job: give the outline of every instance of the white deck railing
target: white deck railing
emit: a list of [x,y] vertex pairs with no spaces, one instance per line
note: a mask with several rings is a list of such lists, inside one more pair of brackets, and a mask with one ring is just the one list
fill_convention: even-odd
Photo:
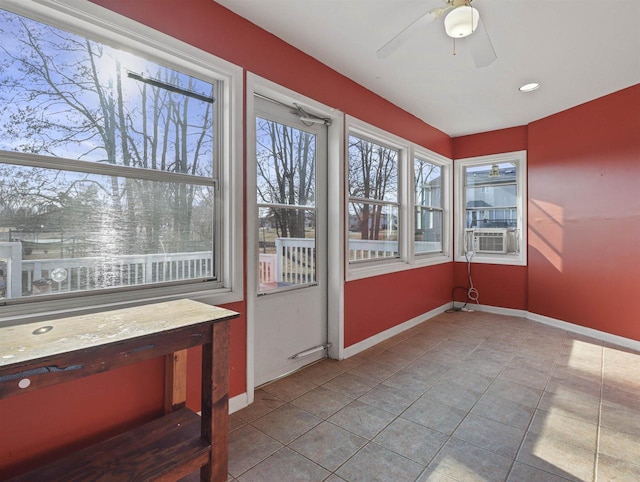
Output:
[[[5,281],[6,290],[5,297],[14,298],[46,291],[55,292],[83,291],[96,288],[139,285],[162,282],[210,277],[213,271],[212,252],[208,251],[187,253],[118,256],[110,258],[94,257],[56,259],[21,260],[19,243],[2,243],[7,247],[18,248],[13,250],[13,260],[22,274],[22,283],[16,278],[13,283]],[[307,284],[316,282],[316,251],[314,238],[275,238],[275,253],[259,253],[258,274],[260,285],[277,283],[292,284]],[[358,240],[349,239],[349,260],[362,260],[398,256],[398,241]],[[416,242],[416,252],[440,251],[440,243],[430,242]],[[52,279],[51,272],[57,268],[64,269],[66,276],[59,283]]]
[[[43,289],[37,285],[46,286],[46,291],[77,291],[95,288],[138,285],[168,281],[185,280],[212,276],[212,251],[164,254],[117,256],[107,258],[99,257],[29,260],[22,260],[21,267],[23,278],[21,290],[24,289],[24,293],[17,293],[14,287],[11,297],[22,296],[29,293],[37,293]],[[65,270],[65,278],[57,283],[50,272],[59,268]],[[39,280],[47,280],[46,284],[38,283]]]

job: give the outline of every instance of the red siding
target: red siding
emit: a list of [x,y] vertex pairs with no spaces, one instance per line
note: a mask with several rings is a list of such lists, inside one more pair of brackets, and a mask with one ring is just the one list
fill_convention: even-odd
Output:
[[345,286],[345,346],[349,346],[447,303],[451,299],[452,271],[451,263],[399,272],[382,276],[348,282]]
[[[514,266],[472,263],[471,270],[471,275],[474,287],[478,290],[478,300],[479,304],[521,310],[527,310],[527,268],[522,266]],[[467,263],[455,262],[454,267],[454,276],[455,286],[468,287]],[[461,301],[465,300],[464,290],[456,290],[456,300]]]
[[633,301],[640,291],[640,109],[640,85],[635,86],[532,123],[529,127],[529,311],[536,313],[640,341],[640,325]]
[[525,150],[527,149],[528,135],[527,125],[510,128],[459,137],[453,139],[453,145],[454,159],[461,159],[472,157],[504,153]]
[[[527,267],[474,263],[472,267],[472,277],[474,285],[479,293],[479,304],[522,310],[527,310]],[[528,141],[528,130],[526,126],[512,128],[465,136],[453,139],[453,148],[456,159],[489,155],[517,151],[526,150]],[[467,264],[456,262],[454,269],[454,280],[456,286],[467,286]],[[456,291],[456,300],[464,300],[464,292]]]

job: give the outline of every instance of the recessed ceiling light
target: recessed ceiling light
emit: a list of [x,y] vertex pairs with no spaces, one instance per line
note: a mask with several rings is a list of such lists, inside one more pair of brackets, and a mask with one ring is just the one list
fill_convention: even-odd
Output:
[[531,82],[533,83],[528,83],[521,86],[519,89],[522,92],[530,92],[535,90],[539,88],[540,84],[536,82]]

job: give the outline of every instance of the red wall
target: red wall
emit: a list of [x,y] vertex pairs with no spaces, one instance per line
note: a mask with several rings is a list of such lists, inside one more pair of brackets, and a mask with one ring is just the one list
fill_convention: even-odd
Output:
[[[452,157],[452,145],[450,137],[317,61],[210,0],[94,0],[94,2],[214,54],[250,71],[437,152],[447,157]],[[158,415],[162,409],[163,383],[162,360],[153,361],[0,401],[0,479],[25,470],[33,464],[41,464],[58,455]],[[246,358],[246,308],[243,302],[227,306],[242,313],[241,319],[232,322],[231,343],[231,396],[245,392]],[[402,298],[408,318],[446,302],[441,294],[414,292]],[[417,272],[393,276],[395,284],[414,291],[416,282],[427,289],[437,290],[437,269],[420,270],[430,281],[423,281]],[[198,397],[195,380],[199,377],[199,350],[189,350],[188,405],[195,406]],[[344,328],[356,334],[361,327],[368,334],[371,328],[350,312]],[[352,296],[358,296],[355,283],[347,291],[345,305],[354,306]],[[379,323],[379,328],[406,320],[396,317],[392,316]],[[386,277],[368,282],[379,292],[385,284]],[[445,270],[442,286],[451,285],[451,274]],[[389,298],[384,307],[397,305],[397,301]]]
[[527,126],[516,127],[453,138],[453,149],[454,159],[461,159],[523,150],[527,150],[528,136],[528,131]]
[[[493,264],[471,263],[471,275],[473,286],[478,290],[478,304],[521,310],[527,310],[527,267],[521,266],[499,265]],[[455,286],[468,287],[468,273],[467,262],[455,262],[453,271],[454,275]],[[464,290],[456,290],[454,298],[458,301],[465,301],[466,297]]]
[[344,328],[345,340],[345,347],[350,346],[396,325],[414,318],[442,305],[451,300],[452,266],[449,262],[444,264],[398,272],[382,276],[367,278],[346,283],[344,290],[345,294],[345,324]]
[[[527,267],[490,264],[472,263],[471,274],[474,287],[478,290],[479,296],[478,300],[479,304],[522,310],[527,310]],[[523,150],[527,150],[528,140],[528,130],[526,126],[511,128],[454,138],[453,145],[454,159],[461,159]],[[468,286],[468,276],[467,263],[457,261],[454,265],[454,278],[455,286]],[[464,291],[455,291],[456,300],[465,301]]]
[[640,341],[640,322],[633,302],[640,292],[640,105],[640,84],[532,123],[529,127],[529,311]]

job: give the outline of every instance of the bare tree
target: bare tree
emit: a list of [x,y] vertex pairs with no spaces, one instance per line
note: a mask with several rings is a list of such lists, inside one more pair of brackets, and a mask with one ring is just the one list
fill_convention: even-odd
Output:
[[366,202],[366,200],[383,201],[397,201],[397,173],[398,153],[394,150],[354,136],[349,136],[349,197],[364,200],[360,202],[352,202],[352,208],[356,217],[362,239],[379,239],[380,231],[383,227],[383,222],[390,226],[394,219],[383,219],[384,204]]
[[[258,199],[259,203],[298,206],[314,205],[315,200],[316,163],[315,154],[315,135],[271,120],[257,118],[258,137],[257,167],[258,181]],[[307,210],[292,208],[273,208],[271,214],[275,220],[278,236],[304,238]]]
[[[212,85],[163,67],[155,66],[154,79],[159,81],[152,85],[127,78],[118,52],[106,46],[6,12],[0,12],[0,33],[5,40],[0,43],[0,94],[3,105],[0,115],[6,144],[2,148],[32,153],[81,159],[89,161],[195,175],[211,175],[213,171],[213,110],[211,102],[194,101],[178,89],[162,89],[162,83],[179,86],[183,92],[208,87],[205,97],[212,96]],[[184,182],[145,181],[115,176],[95,178],[90,182],[102,184],[97,191],[89,189],[68,191],[56,178],[56,171],[42,170],[41,178],[68,196],[87,196],[94,191],[97,200],[102,200],[100,210],[111,226],[119,226],[112,234],[118,254],[158,252],[170,245],[176,250],[188,248],[192,235],[192,214],[196,202],[213,208],[206,189]],[[32,210],[44,201],[46,189],[34,179],[25,179],[39,196],[26,196],[13,185],[12,202]],[[0,212],[5,218],[18,208],[0,205]],[[70,204],[57,201],[56,209],[68,210]],[[213,228],[209,220],[206,239],[211,240]],[[16,219],[6,219],[3,223],[14,224]],[[60,216],[60,223],[70,217]]]

